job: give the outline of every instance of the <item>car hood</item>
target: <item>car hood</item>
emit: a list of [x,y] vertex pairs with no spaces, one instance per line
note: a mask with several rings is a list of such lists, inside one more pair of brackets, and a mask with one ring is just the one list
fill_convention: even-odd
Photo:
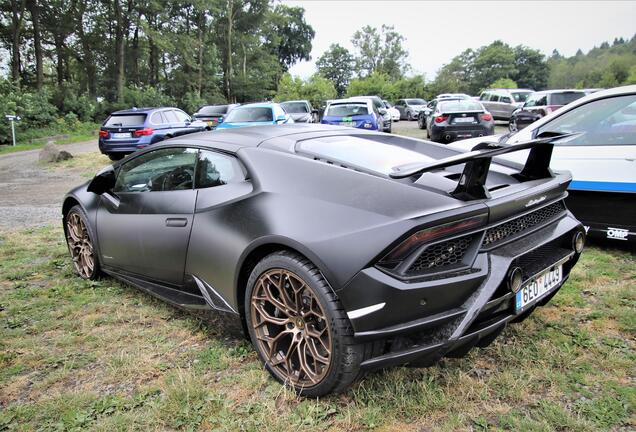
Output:
[[226,129],[244,127],[256,126],[271,125],[276,123],[272,121],[268,121],[266,122],[226,122],[219,124],[218,129]]

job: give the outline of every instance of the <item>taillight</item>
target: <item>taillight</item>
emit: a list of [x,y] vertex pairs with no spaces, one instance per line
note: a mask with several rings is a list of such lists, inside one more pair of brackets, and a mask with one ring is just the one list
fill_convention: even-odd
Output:
[[478,215],[462,220],[448,223],[419,231],[412,235],[395,248],[380,261],[380,264],[389,265],[401,262],[417,249],[425,243],[438,238],[476,227],[485,223],[487,218],[487,215]]
[[492,121],[493,119],[492,115],[489,113],[485,113],[480,115],[481,120],[486,121]]
[[142,128],[144,129],[136,130],[133,134],[133,135],[138,137],[141,136],[145,136],[152,135],[154,132],[155,131],[151,128]]
[[99,136],[100,138],[104,138],[108,137],[109,133],[108,131],[104,130],[100,130],[99,132]]
[[435,123],[441,123],[447,120],[448,118],[447,114],[446,116],[438,116],[434,118]]

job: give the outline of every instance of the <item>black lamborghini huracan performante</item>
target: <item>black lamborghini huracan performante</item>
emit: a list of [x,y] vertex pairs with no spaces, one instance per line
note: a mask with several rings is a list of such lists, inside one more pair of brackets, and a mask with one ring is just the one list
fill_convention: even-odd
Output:
[[[91,181],[69,192],[63,204],[64,229],[75,269],[81,277],[91,279],[105,273],[219,324],[234,324],[249,337],[269,373],[307,397],[341,391],[367,371],[398,364],[428,366],[444,356],[461,356],[475,346],[488,346],[509,322],[521,321],[537,307],[546,303],[567,279],[585,244],[585,230],[563,204],[571,175],[550,171],[551,137],[506,146],[483,143],[468,153],[417,139],[339,127],[300,124],[254,127],[192,134],[149,147],[99,172]],[[498,161],[496,156],[530,148],[526,164]]]

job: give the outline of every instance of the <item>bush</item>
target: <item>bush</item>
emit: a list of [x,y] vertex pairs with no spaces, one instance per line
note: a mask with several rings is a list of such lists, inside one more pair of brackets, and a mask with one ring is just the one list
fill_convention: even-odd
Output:
[[314,108],[319,107],[322,101],[335,98],[337,94],[333,82],[317,74],[312,75],[307,81],[300,78],[293,78],[290,74],[286,73],[282,77],[278,85],[278,90],[274,100],[279,102],[289,100],[308,100]]
[[490,84],[489,88],[515,89],[519,87],[518,86],[517,84],[514,80],[507,78],[499,78],[491,84]]

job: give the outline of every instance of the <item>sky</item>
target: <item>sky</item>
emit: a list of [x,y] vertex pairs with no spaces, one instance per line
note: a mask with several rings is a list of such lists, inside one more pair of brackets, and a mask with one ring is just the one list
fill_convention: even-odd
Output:
[[363,0],[356,1],[340,0],[323,1],[319,0],[292,1],[282,0],[285,5],[305,7],[305,20],[314,28],[316,33],[311,54],[312,60],[300,62],[291,68],[290,74],[306,78],[316,71],[315,60],[334,43],[339,43],[352,51],[351,38],[355,31],[366,25],[380,28],[382,24],[392,25],[406,38],[405,46],[409,54],[409,62],[412,68],[410,74],[424,73],[428,81],[432,80],[439,68],[467,48],[477,48],[499,39],[512,46],[522,44],[550,55],[555,48],[564,56],[574,55],[579,48],[585,52],[605,41],[612,42],[617,36],[629,39],[636,33],[636,1],[562,1],[558,2],[538,1],[419,1]]

